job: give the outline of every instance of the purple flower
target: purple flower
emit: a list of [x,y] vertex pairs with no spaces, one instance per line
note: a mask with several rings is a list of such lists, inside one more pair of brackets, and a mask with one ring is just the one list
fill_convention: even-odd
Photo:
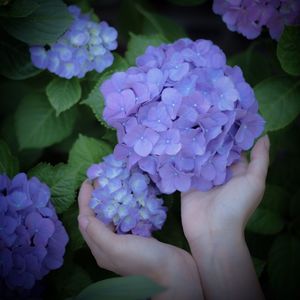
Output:
[[182,96],[176,89],[172,88],[167,88],[162,91],[161,99],[162,97],[162,102],[166,105],[168,113],[172,120],[174,120],[176,117],[179,109],[182,102]]
[[153,129],[154,130],[158,132],[162,132],[166,130],[171,126],[172,122],[166,106],[162,104],[157,105],[159,106],[147,107],[146,108],[147,112],[148,111],[146,116],[141,122],[143,125]]
[[[96,165],[92,165],[87,171],[89,180],[96,180],[99,182],[107,182],[107,184],[98,187],[94,189],[90,202],[90,206],[94,211],[97,217],[106,224],[111,224],[115,226],[116,232],[120,234],[129,233],[144,236],[150,236],[153,231],[161,228],[166,218],[166,209],[163,205],[163,201],[157,197],[158,191],[153,185],[148,176],[137,168],[132,169],[128,172],[125,160],[117,160],[113,154],[105,157],[103,162]],[[118,174],[113,180],[105,175],[112,173]],[[100,169],[104,172],[95,172],[99,175],[96,178],[94,170]],[[118,169],[117,173],[115,170],[111,172],[110,169]],[[110,185],[114,186],[111,189]]]
[[[58,219],[55,211],[50,201],[50,190],[47,186],[34,177],[28,179],[25,173],[20,173],[11,180],[5,175],[0,175],[0,197],[1,201],[0,210],[0,286],[4,285],[7,289],[22,291],[29,290],[51,270],[59,268],[63,262],[63,257],[68,239],[67,233],[61,223]],[[58,260],[56,264],[49,264],[50,257],[54,257]],[[55,239],[56,243],[54,249],[52,246]]]
[[182,147],[180,141],[180,134],[179,130],[175,129],[170,129],[167,131],[165,131],[160,134],[160,138],[156,144],[152,152],[157,155],[167,154],[168,155],[174,155],[178,153]]
[[253,137],[256,136],[262,132],[264,127],[265,122],[259,115],[255,114],[250,114],[245,116],[245,117],[241,119],[241,124],[235,136],[235,140],[238,145],[244,150],[249,150],[251,147],[253,143]]
[[188,191],[190,189],[191,185],[191,174],[186,173],[180,171],[173,166],[172,163],[166,163],[166,164],[162,166],[159,170],[159,174],[161,178],[161,182],[159,185],[160,190],[164,193],[169,194],[173,193],[177,190],[184,192]]
[[137,125],[129,131],[124,137],[124,141],[129,147],[133,147],[134,151],[139,155],[143,157],[145,157],[150,154],[152,150],[154,145],[155,145],[159,138],[159,134],[154,131],[153,129],[144,127],[140,125]]
[[111,93],[107,98],[106,102],[105,111],[106,117],[112,120],[115,119],[122,119],[128,116],[132,111],[135,107],[135,97],[133,92],[129,90],[125,90],[120,93]]
[[299,22],[300,12],[300,2],[297,0],[279,0],[273,1],[261,0],[257,1],[245,0],[225,0],[227,1],[219,0],[214,0],[213,7],[213,11],[217,14],[221,15],[229,30],[239,32],[249,39],[253,39],[259,36],[264,25],[269,29],[272,38],[278,40],[282,33],[285,25],[295,24]]
[[[181,39],[171,44],[164,44],[158,47],[148,47],[143,55],[137,58],[137,65],[124,72],[115,73],[112,77],[104,82],[100,88],[105,100],[104,119],[117,130],[118,143],[114,151],[115,157],[125,162],[129,171],[139,169],[147,173],[150,178],[163,193],[172,193],[177,190],[182,192],[192,188],[208,190],[227,181],[230,177],[230,166],[239,159],[241,152],[250,148],[256,138],[263,132],[264,123],[258,112],[258,105],[252,88],[246,83],[240,68],[226,65],[226,57],[221,49],[208,40],[199,40]],[[240,5],[243,0],[227,0],[233,5]],[[135,225],[143,230],[148,227],[139,221]],[[260,18],[266,18],[267,12],[262,11]],[[119,110],[122,105],[124,110]],[[101,179],[105,185],[105,179]]]
[[51,72],[61,77],[69,79],[73,77],[83,78],[88,71],[95,70],[101,72],[113,63],[114,58],[110,51],[117,49],[117,32],[114,28],[109,26],[106,22],[97,23],[91,20],[90,14],[82,14],[78,6],[72,5],[68,7],[68,9],[73,18],[73,22],[67,31],[52,45],[48,45],[49,49],[46,48],[45,45],[35,45],[30,47],[31,60],[34,66],[41,69],[47,69]]

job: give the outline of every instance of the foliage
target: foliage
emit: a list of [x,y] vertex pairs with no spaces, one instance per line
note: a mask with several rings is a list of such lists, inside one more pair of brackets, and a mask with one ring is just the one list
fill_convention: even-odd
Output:
[[[31,63],[28,49],[30,45],[52,43],[65,32],[72,21],[68,14],[66,4],[76,3],[87,12],[93,8],[96,16],[105,4],[87,0],[66,1],[58,0],[13,0],[0,2],[0,66],[2,99],[0,103],[0,172],[12,176],[21,171],[37,177],[50,186],[53,203],[70,236],[64,266],[46,279],[46,299],[64,299],[68,297],[75,300],[90,299],[143,299],[161,291],[161,287],[142,277],[130,277],[106,279],[117,275],[98,269],[79,232],[77,224],[78,209],[76,199],[81,182],[86,178],[86,169],[93,163],[97,163],[106,155],[111,153],[116,141],[116,134],[102,119],[104,100],[99,90],[101,83],[115,72],[124,70],[135,64],[135,59],[150,45],[155,46],[188,36],[189,28],[180,18],[177,23],[163,12],[163,5],[182,14],[187,21],[191,12],[211,9],[211,5],[202,0],[166,0],[159,6],[150,1],[126,0],[116,3],[121,12],[109,19],[119,19],[119,24],[112,24],[119,32],[120,47],[114,54],[114,64],[102,73],[90,72],[82,79],[75,78],[67,80],[36,68]],[[240,66],[248,83],[254,88],[261,113],[266,121],[266,128],[271,140],[271,161],[265,194],[261,203],[250,219],[246,229],[246,237],[257,273],[261,281],[267,299],[299,299],[298,280],[300,276],[300,149],[299,144],[300,136],[300,51],[299,38],[300,26],[287,26],[278,43],[262,36],[255,41],[246,42],[236,34],[227,35],[226,30],[221,23],[216,25],[218,32],[231,39],[232,49],[228,64]],[[181,227],[179,198],[178,193],[164,198],[169,210],[167,221],[163,229],[155,234],[157,239],[189,250]],[[205,38],[205,28],[199,28],[200,20],[194,37]],[[223,40],[218,40],[221,47],[226,45]],[[214,21],[213,15],[208,13],[208,19]],[[117,9],[112,5],[114,14]]]

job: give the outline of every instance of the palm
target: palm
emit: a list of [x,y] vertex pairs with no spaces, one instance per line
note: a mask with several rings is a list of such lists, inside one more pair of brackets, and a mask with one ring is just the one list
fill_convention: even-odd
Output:
[[[115,245],[120,245],[120,249],[118,246],[111,250],[110,255],[104,260],[99,257],[99,262],[103,265],[104,261],[106,268],[122,275],[129,275],[141,273],[144,274],[150,271],[149,276],[153,275],[158,276],[160,271],[156,274],[153,272],[164,269],[166,270],[170,268],[170,265],[178,266],[178,270],[184,268],[188,269],[195,264],[190,254],[182,249],[160,242],[153,238],[147,238],[131,235],[126,235],[116,236],[115,234],[116,241]],[[97,253],[93,254],[97,259]],[[167,256],[169,260],[165,260]]]
[[268,163],[267,158],[262,156],[263,152],[262,146],[258,145],[255,150],[253,148],[251,161],[249,165],[245,159],[233,167],[233,178],[224,185],[213,189],[207,192],[191,191],[182,195],[182,221],[185,234],[189,240],[197,238],[202,232],[210,230],[221,230],[225,228],[233,228],[237,225],[240,227],[244,226],[249,217],[258,204],[262,197],[264,189],[264,182]]

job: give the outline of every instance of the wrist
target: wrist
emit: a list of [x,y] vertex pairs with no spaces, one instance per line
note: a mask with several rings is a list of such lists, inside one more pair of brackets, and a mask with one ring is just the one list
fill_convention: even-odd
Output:
[[201,254],[202,255],[208,253],[215,253],[216,250],[224,251],[226,249],[230,250],[241,246],[245,243],[244,235],[244,231],[241,226],[227,227],[226,229],[215,226],[210,227],[206,228],[205,232],[200,232],[192,238],[188,239],[189,245],[194,255],[193,256]]
[[169,259],[167,263],[160,270],[159,274],[156,274],[154,279],[157,283],[166,288],[165,292],[162,293],[154,297],[153,300],[163,300],[170,299],[174,300],[178,299],[203,299],[201,286],[200,279],[197,267],[195,262],[191,256],[186,254],[178,260],[176,258],[175,260]]

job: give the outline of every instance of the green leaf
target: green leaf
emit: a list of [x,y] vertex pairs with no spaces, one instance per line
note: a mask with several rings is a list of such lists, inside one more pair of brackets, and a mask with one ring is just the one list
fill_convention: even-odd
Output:
[[281,65],[284,70],[291,75],[296,75],[294,76],[300,75],[300,25],[296,26],[286,26],[283,33],[280,38],[277,48],[277,55]]
[[259,103],[260,111],[266,121],[266,131],[272,131],[280,129],[286,126],[290,123],[296,118],[300,111],[300,103],[299,99],[300,93],[300,79],[294,78],[287,76],[276,76],[265,80],[255,86],[255,93]]
[[139,12],[145,17],[145,20],[143,32],[148,35],[151,34],[160,34],[164,37],[169,41],[172,42],[180,38],[184,37],[188,36],[187,35],[181,26],[180,26],[175,22],[173,20],[161,15],[155,13],[151,13],[144,9],[141,5],[137,4],[136,3],[136,7]]
[[[143,15],[138,11],[137,12],[136,4],[136,0],[124,0],[120,1],[120,7],[118,16],[120,24],[118,30],[121,36],[122,34],[127,40],[129,36],[129,32],[133,32],[137,34],[141,34],[142,32],[142,25],[145,19]],[[141,4],[146,4],[146,0],[139,0],[140,5]]]
[[270,210],[265,209],[260,207],[255,210],[247,224],[246,229],[252,232],[260,234],[269,235],[273,235],[278,233],[282,230],[284,226],[284,222],[280,215],[275,213]]
[[114,278],[108,279],[100,281],[96,283],[92,284],[83,290],[74,300],[96,300],[100,299],[111,300],[137,300],[144,299],[159,293],[163,291],[164,289],[153,281],[146,277],[140,276],[126,276],[128,277]]
[[70,110],[63,113],[57,118],[54,110],[49,103],[47,97],[43,94],[37,93],[26,96],[21,102],[15,114],[16,130],[18,141],[21,149],[30,148],[41,148],[49,146],[59,142],[71,134],[76,117],[76,110]]
[[68,248],[71,252],[75,252],[77,249],[81,248],[84,244],[85,243],[79,230],[77,216],[78,218],[79,212],[77,203],[74,203],[69,209],[62,214],[61,219],[66,229],[69,236],[69,239]]
[[17,39],[32,45],[39,45],[50,44],[54,42],[65,32],[72,22],[72,18],[65,4],[59,0],[36,0],[39,6],[34,10],[32,14],[22,18],[4,18],[1,20],[1,24],[6,31]]
[[[275,45],[271,42],[261,41],[252,43],[249,48],[245,51],[239,53],[232,56],[228,59],[227,63],[232,66],[238,66],[242,69],[245,79],[249,84],[253,86],[257,84],[263,80],[272,76],[277,75],[284,73],[281,68],[276,56]],[[265,58],[268,57],[268,59]]]
[[19,163],[17,159],[17,158],[12,155],[8,146],[3,140],[0,140],[0,174],[2,174],[4,173],[11,178],[12,177],[18,173],[19,169]]
[[46,163],[40,163],[35,167],[28,172],[30,176],[35,176],[48,185],[51,190],[51,201],[55,208],[58,213],[61,213],[67,210],[75,201],[75,190],[76,192],[75,183],[75,175],[72,170],[69,166],[62,163],[54,166]]
[[104,107],[104,99],[102,94],[99,89],[100,85],[114,73],[120,71],[127,69],[129,66],[126,60],[120,56],[116,54],[115,55],[114,54],[115,58],[113,65],[109,68],[96,79],[94,85],[87,98],[80,103],[89,106],[92,110],[98,121],[100,121],[103,125],[107,127],[108,126],[103,119],[102,116],[103,111]]
[[283,217],[287,216],[289,207],[289,195],[282,187],[275,185],[267,184],[266,189],[264,194],[263,199],[259,207],[264,208],[278,214]]
[[130,39],[128,43],[128,48],[125,54],[125,57],[130,65],[134,65],[137,57],[145,52],[146,48],[151,45],[152,46],[158,46],[162,44],[162,43],[166,43],[167,41],[164,37],[158,34],[152,35],[136,35],[132,33],[130,33]]
[[300,133],[297,125],[294,121],[292,123],[285,127],[285,128],[275,131],[270,132],[268,133],[270,140],[271,145],[270,152],[270,165],[275,164],[277,163],[277,159],[281,152],[282,153],[286,153],[286,155],[293,156],[298,156],[299,150],[299,143],[295,143],[295,141],[300,141]]
[[25,17],[29,15],[35,11],[39,6],[39,5],[36,1],[32,0],[17,0],[13,1],[8,5],[0,7],[0,16],[9,17],[14,17],[18,18],[21,17]]
[[[64,264],[60,269],[51,271],[47,278],[47,285],[49,285],[49,289],[51,297],[51,299],[65,299],[70,296],[74,300],[73,296],[78,294],[80,291],[88,286],[92,283],[92,280],[89,273],[84,269],[80,266],[74,262],[72,254],[71,256],[68,250],[64,258]],[[56,292],[53,296],[52,288]]]
[[109,144],[103,141],[100,141],[94,138],[88,137],[80,134],[77,140],[74,144],[70,152],[69,157],[69,164],[76,175],[76,184],[78,187],[86,177],[86,171],[91,164],[95,163],[99,163],[103,157],[111,153],[112,149]]
[[[67,274],[66,272],[67,279],[62,287],[61,293],[64,295],[72,296],[77,293],[84,288],[86,288],[92,281],[88,273],[82,268],[76,265],[73,269],[71,273]],[[74,299],[73,296],[72,299]]]
[[25,44],[21,43],[14,43],[1,40],[0,43],[0,74],[10,79],[16,80],[20,80],[32,77],[40,73],[41,71],[32,65],[29,53],[28,48]]
[[260,277],[266,265],[266,262],[260,259],[253,257],[252,258],[254,266],[257,276],[258,277]]
[[185,6],[194,6],[202,4],[207,1],[205,0],[167,0],[170,2],[178,5]]
[[295,299],[299,299],[300,292],[299,288],[300,268],[300,240],[293,236],[288,234],[283,234],[277,238],[272,246],[269,256],[268,263],[268,268],[269,282],[273,296],[272,299],[287,299],[291,300]]
[[67,79],[58,77],[50,81],[46,89],[46,93],[50,102],[52,106],[56,111],[57,116],[62,112],[67,110],[77,103],[80,99],[81,95],[81,87],[78,78]]

